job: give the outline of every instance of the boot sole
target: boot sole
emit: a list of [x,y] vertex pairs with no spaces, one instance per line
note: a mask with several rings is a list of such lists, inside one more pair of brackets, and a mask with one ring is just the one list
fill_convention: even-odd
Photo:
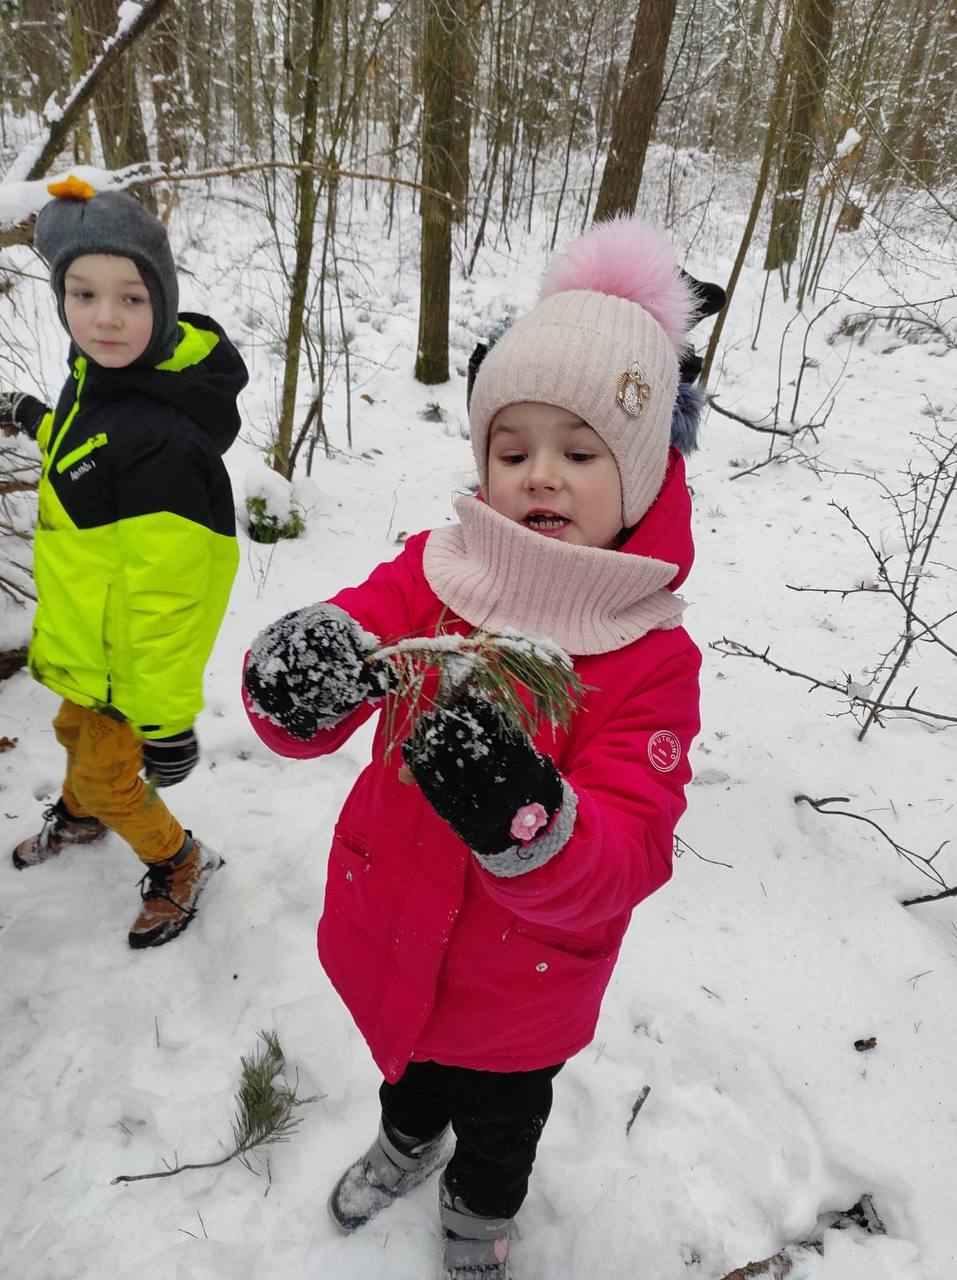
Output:
[[207,882],[214,872],[225,866],[225,860],[217,855],[217,862],[209,865],[200,878],[191,910],[183,915],[179,921],[166,922],[150,933],[142,934],[129,933],[128,938],[129,946],[133,949],[142,949],[163,945],[183,933],[195,916],[198,903]]

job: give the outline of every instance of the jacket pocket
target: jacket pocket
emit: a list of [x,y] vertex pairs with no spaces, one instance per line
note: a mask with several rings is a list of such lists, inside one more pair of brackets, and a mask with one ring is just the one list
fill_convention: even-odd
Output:
[[334,875],[348,883],[353,883],[358,875],[364,877],[369,873],[371,866],[370,858],[356,837],[340,828],[335,831],[330,852],[329,867],[330,880]]
[[618,947],[611,949],[597,942],[551,927],[532,924],[517,918],[509,928],[508,935],[523,939],[534,947],[555,952],[571,961],[578,959],[591,963],[612,960],[617,953]]

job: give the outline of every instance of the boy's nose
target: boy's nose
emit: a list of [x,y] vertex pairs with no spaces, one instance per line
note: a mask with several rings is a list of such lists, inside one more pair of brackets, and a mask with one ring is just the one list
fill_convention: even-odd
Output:
[[103,327],[115,327],[118,323],[120,318],[118,309],[114,303],[108,301],[104,301],[99,304],[96,314],[96,322]]

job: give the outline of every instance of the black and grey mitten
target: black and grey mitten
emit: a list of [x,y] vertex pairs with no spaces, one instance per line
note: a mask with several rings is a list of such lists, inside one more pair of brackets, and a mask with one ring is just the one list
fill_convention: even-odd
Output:
[[368,663],[365,657],[381,645],[378,638],[362,629],[351,616],[335,605],[324,603],[311,605],[283,616],[259,633],[251,647],[243,682],[256,710],[295,737],[308,741],[319,730],[336,724],[365,701],[375,701],[387,695],[392,687],[393,671],[387,660]]
[[29,394],[15,391],[0,391],[0,428],[7,437],[22,432],[35,439],[42,419],[49,409],[44,403]]
[[199,758],[198,742],[195,731],[191,729],[163,738],[145,740],[142,744],[143,761],[148,780],[158,788],[173,786],[185,779],[195,766]]
[[538,752],[525,734],[508,725],[499,708],[475,692],[466,691],[452,706],[422,715],[403,747],[403,756],[428,802],[491,872],[506,876],[520,874],[550,859],[565,845],[575,821],[575,796],[550,758]]

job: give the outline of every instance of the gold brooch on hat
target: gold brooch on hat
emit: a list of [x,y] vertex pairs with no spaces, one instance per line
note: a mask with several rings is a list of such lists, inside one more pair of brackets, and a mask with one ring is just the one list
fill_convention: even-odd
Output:
[[639,362],[635,360],[629,366],[628,370],[620,375],[616,384],[616,401],[623,410],[632,417],[640,417],[645,403],[651,397],[652,389]]

